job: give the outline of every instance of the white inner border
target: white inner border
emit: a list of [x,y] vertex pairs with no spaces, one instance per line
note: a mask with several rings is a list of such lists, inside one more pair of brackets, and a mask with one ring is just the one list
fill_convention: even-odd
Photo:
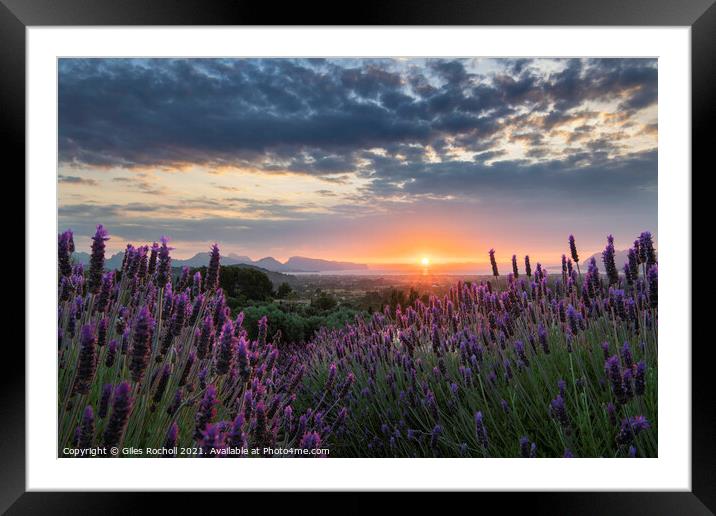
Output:
[[[27,29],[27,269],[26,286],[27,490],[131,490],[342,489],[578,490],[690,490],[691,422],[690,365],[691,361],[690,288],[691,257],[690,226],[691,139],[690,28],[499,28],[495,27],[425,28],[99,28],[32,27]],[[200,460],[116,459],[88,460],[56,459],[56,271],[52,265],[56,256],[57,90],[57,58],[77,56],[285,56],[420,56],[659,57],[659,224],[658,228],[660,268],[659,451],[658,459],[456,459]]]

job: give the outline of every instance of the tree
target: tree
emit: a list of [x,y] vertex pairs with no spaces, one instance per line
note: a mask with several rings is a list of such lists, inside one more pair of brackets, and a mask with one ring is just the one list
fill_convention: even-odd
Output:
[[225,266],[220,269],[220,285],[225,291],[227,296],[239,298],[242,296],[249,300],[264,301],[270,300],[273,294],[273,285],[267,275],[260,270],[248,267],[234,266]]
[[318,295],[311,300],[311,306],[320,311],[329,311],[334,309],[337,305],[337,301],[334,297],[329,294],[321,291]]
[[292,288],[288,283],[284,282],[282,282],[277,291],[277,298],[282,299],[283,299],[287,298],[289,294],[294,290]]

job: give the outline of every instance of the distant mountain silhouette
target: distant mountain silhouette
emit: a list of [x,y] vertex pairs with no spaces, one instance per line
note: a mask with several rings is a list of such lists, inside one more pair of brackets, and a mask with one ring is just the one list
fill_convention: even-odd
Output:
[[342,262],[302,257],[298,256],[293,256],[288,259],[284,266],[292,270],[321,271],[361,270],[368,269],[368,265],[349,262]]
[[250,263],[260,267],[265,268],[269,270],[282,271],[286,270],[285,266],[280,262],[272,257],[265,257]]
[[[255,261],[247,256],[231,253],[221,258],[221,265],[252,265],[273,272],[314,272],[356,270],[364,270],[369,268],[364,264],[310,258],[295,256],[288,259],[284,264],[272,257],[265,257]],[[172,259],[172,266],[177,267],[187,266],[192,267],[200,267],[209,264],[210,252],[201,252],[188,259]],[[105,265],[106,269],[117,269],[121,268],[124,252],[119,252],[106,259]],[[72,255],[77,262],[87,265],[90,259],[90,254],[86,252],[76,252]]]
[[[124,254],[124,252],[120,252],[110,256],[111,257],[105,259],[105,269],[120,269],[122,265]],[[85,266],[89,264],[90,258],[90,253],[80,251],[73,253],[72,258],[74,262],[83,264]]]

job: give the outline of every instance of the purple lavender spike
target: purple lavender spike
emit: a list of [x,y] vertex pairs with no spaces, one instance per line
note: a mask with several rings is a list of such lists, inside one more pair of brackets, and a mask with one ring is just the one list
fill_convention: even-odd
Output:
[[76,376],[74,382],[73,393],[80,394],[88,394],[92,382],[96,371],[96,338],[91,324],[87,324],[82,327],[80,338],[80,350],[78,360]]
[[222,375],[227,374],[232,367],[233,363],[235,342],[234,331],[232,322],[229,320],[224,323],[219,341],[219,346],[218,353],[216,357],[216,370],[217,374]]
[[111,384],[105,384],[103,387],[100,399],[100,403],[98,413],[98,418],[104,419],[107,415],[110,401],[112,394],[113,389]]
[[216,412],[217,395],[215,387],[212,385],[207,385],[203,398],[195,415],[195,427],[194,438],[198,440],[202,438],[204,430],[214,417]]
[[573,261],[577,264],[578,264],[579,260],[579,258],[576,246],[575,239],[573,235],[569,235],[569,238],[568,238],[571,256]]
[[103,439],[104,445],[109,447],[116,446],[120,444],[132,409],[133,401],[130,395],[130,387],[128,382],[124,381],[115,389],[110,417],[104,432]]
[[477,411],[475,415],[476,436],[478,443],[483,449],[487,449],[489,443],[488,438],[487,429],[484,423],[484,419],[481,411]]
[[168,245],[168,239],[166,236],[162,236],[161,241],[161,246],[158,252],[157,279],[157,286],[160,288],[164,288],[170,280],[171,274],[171,262],[170,251],[171,249]]
[[218,287],[220,266],[220,253],[218,245],[214,243],[211,249],[210,260],[207,270],[207,274],[205,284],[206,291],[212,291]]
[[647,418],[642,415],[635,416],[631,416],[622,420],[621,427],[616,439],[618,445],[627,445],[632,443],[637,435],[642,432],[652,427],[647,419]]
[[175,448],[177,444],[179,430],[176,422],[172,422],[167,432],[166,438],[163,447],[167,450],[161,457],[170,458],[175,457],[176,453]]
[[98,225],[95,234],[92,238],[93,241],[91,250],[90,267],[88,275],[88,286],[89,292],[95,294],[99,292],[101,285],[105,259],[105,242],[109,240],[108,233],[102,225]]
[[145,305],[140,311],[136,319],[131,354],[131,358],[129,368],[131,372],[133,381],[137,383],[141,382],[144,376],[148,363],[151,352],[151,343],[155,322],[148,308]]
[[614,240],[612,235],[607,236],[608,243],[605,249],[602,253],[602,257],[609,283],[611,285],[619,283],[619,277],[615,261],[615,255]]
[[58,266],[60,277],[68,277],[72,274],[71,257],[71,248],[74,249],[72,230],[68,230],[58,235]]
[[94,421],[94,415],[92,407],[89,404],[84,410],[81,426],[81,429],[78,444],[78,448],[86,449],[92,446],[94,439],[95,424]]
[[495,257],[495,251],[494,249],[490,249],[489,254],[492,271],[493,276],[498,277],[499,277],[499,274],[497,265]]

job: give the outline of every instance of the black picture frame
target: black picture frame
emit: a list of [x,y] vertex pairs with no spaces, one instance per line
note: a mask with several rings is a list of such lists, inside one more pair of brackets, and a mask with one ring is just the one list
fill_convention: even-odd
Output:
[[[280,5],[233,0],[123,0],[0,0],[0,133],[6,161],[8,157],[17,170],[25,170],[25,30],[28,26],[99,25],[414,25],[550,25],[691,26],[692,63],[692,170],[706,167],[709,149],[713,146],[714,82],[716,78],[716,7],[713,0],[570,0],[544,0],[537,2],[510,0],[471,1],[467,0],[419,1],[361,1],[340,7],[294,3]],[[481,494],[477,496],[508,504],[527,504],[532,514],[712,514],[716,509],[716,402],[711,381],[713,362],[708,359],[709,339],[692,346],[692,492],[551,493],[528,493],[503,495]],[[91,514],[132,514],[150,508],[146,493],[25,493],[25,355],[17,327],[8,324],[5,343],[3,372],[0,376],[0,509],[8,514],[44,513]],[[161,495],[164,509],[180,503],[185,514],[195,507],[208,510],[196,495],[177,494]],[[368,509],[377,501],[362,497],[342,511]],[[287,502],[289,506],[304,504],[294,495]],[[423,503],[419,497],[413,497],[413,503]]]

